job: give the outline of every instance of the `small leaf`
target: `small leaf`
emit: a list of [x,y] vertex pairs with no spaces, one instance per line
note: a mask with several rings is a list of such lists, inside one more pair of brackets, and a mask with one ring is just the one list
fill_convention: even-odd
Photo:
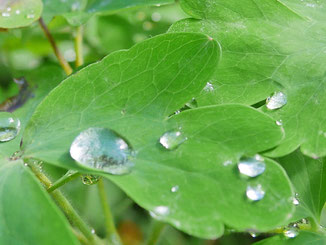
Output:
[[20,0],[12,1],[8,0],[4,0],[0,2],[0,28],[15,28],[27,26],[37,20],[40,16],[42,12],[43,5],[41,0]]
[[73,233],[69,224],[61,212],[53,202],[39,182],[29,170],[21,161],[12,162],[8,162],[2,159],[0,163],[0,218],[0,244],[41,244],[54,245],[58,244],[75,245],[79,244]]

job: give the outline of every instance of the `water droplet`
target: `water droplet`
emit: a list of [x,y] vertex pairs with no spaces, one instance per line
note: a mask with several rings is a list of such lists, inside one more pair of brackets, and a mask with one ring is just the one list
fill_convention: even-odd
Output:
[[247,230],[251,237],[256,238],[259,234],[256,230]]
[[244,175],[251,177],[255,177],[261,174],[265,171],[266,166],[264,162],[262,160],[258,160],[255,158],[243,158],[239,160],[238,166],[239,172]]
[[299,200],[295,197],[293,197],[292,202],[295,206],[299,205]]
[[261,185],[260,184],[256,186],[248,186],[246,190],[246,195],[250,200],[254,201],[258,201],[262,199],[263,199],[264,195],[265,195],[265,191],[263,190]]
[[150,214],[153,218],[161,220],[159,219],[161,219],[165,216],[166,216],[170,213],[170,209],[166,206],[159,206],[155,207],[153,211],[150,211]]
[[18,16],[21,12],[20,10],[16,10],[15,12]]
[[82,175],[81,178],[83,184],[87,185],[91,185],[95,184],[99,181],[101,177],[96,175]]
[[212,83],[208,82],[207,83],[205,87],[204,86],[204,91],[209,92],[214,91],[214,87]]
[[282,126],[283,122],[282,124],[282,120],[277,120],[276,123],[276,125],[281,126]]
[[27,19],[32,19],[36,16],[32,13],[28,14],[26,16]]
[[233,162],[230,160],[228,160],[223,163],[224,166],[228,166],[232,164]]
[[171,189],[171,192],[175,193],[176,192],[179,190],[179,186],[175,185],[177,186],[173,186]]
[[182,131],[168,131],[161,136],[159,141],[162,146],[167,149],[170,150],[176,149],[177,147],[185,141],[187,140],[187,137],[184,136],[181,132]]
[[94,234],[95,234],[95,229],[91,229],[91,233]]
[[2,17],[10,17],[10,13],[6,12],[3,12],[2,15]]
[[155,22],[159,22],[161,19],[161,14],[157,12],[154,12],[151,17],[151,19]]
[[192,98],[192,100],[190,102],[186,103],[186,106],[190,108],[197,108],[198,106],[197,102],[195,98]]
[[272,96],[267,98],[266,103],[266,107],[271,110],[278,109],[284,106],[287,102],[287,98],[285,94],[281,92],[275,92]]
[[6,112],[0,112],[0,142],[4,142],[12,140],[17,136],[20,130],[20,120],[13,115],[12,113]]
[[9,12],[11,11],[11,7],[7,7],[6,11],[7,9],[7,12]]
[[27,167],[29,165],[26,163],[24,163],[24,166]]
[[119,135],[115,132],[109,129],[103,128],[89,128],[78,135],[73,142],[70,149],[70,156],[80,164],[86,167],[102,171],[116,175],[126,174],[130,172],[134,164],[131,162],[134,154],[129,144]]
[[283,233],[285,237],[286,236],[288,238],[294,238],[299,234],[297,229],[295,228],[291,228],[293,227],[285,229]]

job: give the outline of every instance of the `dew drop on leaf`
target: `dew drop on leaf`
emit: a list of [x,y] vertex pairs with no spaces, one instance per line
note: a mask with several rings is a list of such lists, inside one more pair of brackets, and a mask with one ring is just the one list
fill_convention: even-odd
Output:
[[35,15],[31,13],[32,14],[27,14],[26,17],[28,19],[32,19],[36,16]]
[[155,207],[153,211],[150,211],[150,215],[154,218],[159,220],[166,216],[170,213],[170,211],[169,207],[165,206],[159,206]]
[[111,174],[118,175],[126,174],[130,172],[133,166],[132,160],[134,153],[131,147],[122,137],[112,130],[104,128],[89,128],[78,135],[73,142],[70,149],[70,154],[72,158],[85,167],[106,172]]
[[262,162],[264,161],[256,158],[257,157],[254,157],[250,158],[243,158],[239,160],[238,166],[239,172],[244,175],[251,177],[255,177],[263,173],[264,172],[266,167],[265,162]]
[[177,186],[173,186],[171,189],[171,192],[175,193],[176,192],[179,190],[179,186],[175,185]]
[[96,175],[82,175],[81,178],[83,184],[87,185],[91,185],[95,184],[99,181],[101,177]]
[[284,125],[283,124],[282,120],[277,120],[276,123],[276,125],[280,126]]
[[285,229],[283,233],[285,237],[289,238],[293,238],[297,236],[298,234],[298,230],[296,228],[292,227]]
[[173,150],[175,149],[181,144],[188,139],[181,133],[181,131],[168,131],[161,136],[159,141],[161,145],[165,148],[169,150]]
[[281,92],[275,92],[272,96],[268,97],[266,101],[266,107],[271,110],[279,109],[280,108],[287,104],[287,98],[285,94]]
[[299,200],[295,197],[293,197],[292,202],[295,206],[299,205]]
[[204,91],[209,92],[214,90],[214,87],[212,83],[208,82],[207,83],[205,87],[204,86]]
[[10,17],[10,13],[6,12],[4,12],[0,15],[2,15],[2,17]]
[[18,134],[20,130],[20,120],[13,115],[12,113],[6,112],[0,112],[0,142],[6,142],[14,139]]
[[258,201],[262,199],[263,199],[264,195],[265,195],[265,191],[263,190],[261,185],[260,184],[256,186],[251,186],[249,185],[246,190],[246,194],[247,198],[253,201]]
[[18,16],[20,14],[20,10],[16,10],[15,12]]

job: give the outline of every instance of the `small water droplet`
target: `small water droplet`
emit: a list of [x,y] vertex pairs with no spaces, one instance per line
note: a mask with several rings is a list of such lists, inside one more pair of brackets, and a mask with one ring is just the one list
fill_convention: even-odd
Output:
[[95,229],[91,229],[91,233],[94,234],[95,234]]
[[0,142],[6,142],[14,139],[18,134],[20,130],[20,120],[13,115],[12,113],[6,112],[0,112]]
[[166,216],[170,213],[170,211],[169,207],[165,206],[159,206],[155,207],[153,211],[150,211],[150,215],[154,218],[159,220]]
[[155,22],[159,22],[161,19],[161,14],[157,12],[154,12],[151,17],[151,19]]
[[9,12],[11,11],[11,7],[7,7],[6,11],[7,9],[7,12]]
[[176,110],[178,111],[175,111],[174,115],[175,113],[175,115],[180,114],[181,111],[180,110]]
[[73,142],[70,149],[70,156],[80,164],[86,167],[102,171],[116,175],[120,175],[129,173],[134,164],[132,162],[134,155],[132,149],[128,143],[119,135],[115,132],[109,129],[103,128],[90,128],[85,130],[78,135]]
[[282,124],[282,120],[277,120],[276,123],[276,125],[281,126],[282,126],[283,122]]
[[283,233],[285,237],[286,236],[288,238],[294,238],[299,234],[297,229],[295,228],[291,228],[293,227],[285,229]]
[[204,86],[204,91],[209,92],[214,91],[214,87],[212,83],[208,82],[207,83],[205,87]]
[[264,195],[265,195],[265,191],[263,190],[261,185],[260,184],[256,186],[248,186],[246,190],[246,195],[248,198],[249,199],[253,201],[258,201],[262,199],[263,199]]
[[293,197],[292,202],[295,206],[299,205],[299,200],[295,197]]
[[0,15],[2,15],[2,17],[10,17],[10,13],[6,12],[4,12]]
[[258,160],[255,158],[243,158],[239,160],[238,166],[239,172],[244,175],[251,177],[255,177],[262,174],[265,170],[266,166],[264,162],[262,160]]
[[18,16],[21,12],[20,10],[16,10],[15,12]]
[[181,132],[182,131],[168,131],[161,136],[159,141],[162,146],[167,149],[170,150],[176,149],[177,147],[185,141],[187,140],[187,137],[184,136]]
[[271,110],[279,109],[280,108],[287,104],[287,98],[285,94],[281,92],[275,92],[272,96],[268,97],[266,101],[266,107]]
[[223,163],[224,166],[228,166],[232,164],[233,162],[230,160],[228,160]]
[[173,186],[171,189],[171,192],[175,193],[176,192],[179,190],[179,186],[175,185],[177,186]]
[[251,237],[256,238],[259,234],[256,230],[247,230]]
[[26,16],[27,19],[32,19],[36,16],[32,13],[28,14]]
[[92,185],[97,183],[101,178],[100,176],[87,174],[88,175],[82,175],[81,178],[83,184],[88,185]]
[[26,163],[24,163],[24,166],[27,167],[29,165]]
[[192,98],[192,100],[190,102],[186,103],[186,106],[190,108],[197,108],[198,106],[198,104],[195,98]]

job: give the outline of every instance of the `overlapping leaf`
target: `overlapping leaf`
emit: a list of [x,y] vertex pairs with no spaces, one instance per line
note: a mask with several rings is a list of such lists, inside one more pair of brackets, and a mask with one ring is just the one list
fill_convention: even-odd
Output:
[[216,39],[221,43],[223,54],[221,65],[217,68],[212,80],[212,86],[198,98],[200,104],[213,104],[231,102],[238,102],[246,104],[254,104],[265,99],[273,92],[281,91],[288,96],[288,105],[276,112],[270,112],[274,117],[283,121],[286,137],[280,145],[268,155],[273,156],[281,156],[291,152],[300,146],[304,154],[314,157],[326,155],[326,149],[325,98],[325,67],[326,57],[324,36],[326,32],[321,11],[325,5],[324,1],[266,0],[245,0],[240,2],[235,0],[183,0],[181,3],[185,11],[196,19],[186,19],[173,25],[171,31],[189,31],[206,33]]
[[[282,131],[272,118],[250,107],[234,104],[199,108],[183,112],[168,119],[170,115],[200,93],[205,86],[217,64],[219,56],[219,49],[217,43],[209,37],[199,34],[175,33],[158,36],[136,45],[129,50],[116,52],[108,56],[101,61],[85,68],[63,81],[40,105],[34,114],[25,132],[23,149],[25,156],[40,159],[64,168],[73,168],[83,171],[87,171],[74,163],[69,154],[69,149],[73,140],[81,131],[90,127],[103,127],[113,129],[127,139],[137,153],[134,169],[130,175],[116,176],[95,172],[112,180],[140,205],[154,212],[159,206],[168,211],[160,218],[189,233],[200,237],[213,238],[223,234],[224,223],[240,230],[251,229],[267,230],[285,223],[294,210],[291,200],[293,193],[288,179],[284,171],[276,162],[266,159],[266,174],[254,179],[241,178],[235,164],[242,155],[251,155],[275,146],[282,138]],[[168,151],[158,144],[159,137],[168,130],[180,128],[189,139],[174,151]],[[245,195],[247,184],[261,184],[266,192],[264,199],[256,203],[249,202]],[[178,186],[178,192],[171,192],[172,186]],[[227,166],[222,163],[234,162]],[[258,144],[250,144],[253,140]]]
[[14,28],[28,26],[39,18],[42,12],[43,5],[41,0],[18,0],[14,1],[8,0],[2,0],[0,3],[0,28]]
[[2,159],[0,165],[0,244],[16,245],[31,244],[43,244],[54,245],[58,244],[75,245],[79,244],[73,233],[69,224],[60,211],[47,194],[39,182],[31,172],[25,167],[21,161],[12,162],[8,162]]
[[97,0],[64,0],[66,1],[58,0],[44,0],[44,19],[49,20],[54,16],[59,15],[63,15],[68,21],[72,25],[80,25],[84,23],[91,17],[95,14],[111,14],[122,9],[140,6],[148,6],[152,5],[172,3],[174,0],[123,0],[125,1],[117,0],[111,0],[107,1]]

